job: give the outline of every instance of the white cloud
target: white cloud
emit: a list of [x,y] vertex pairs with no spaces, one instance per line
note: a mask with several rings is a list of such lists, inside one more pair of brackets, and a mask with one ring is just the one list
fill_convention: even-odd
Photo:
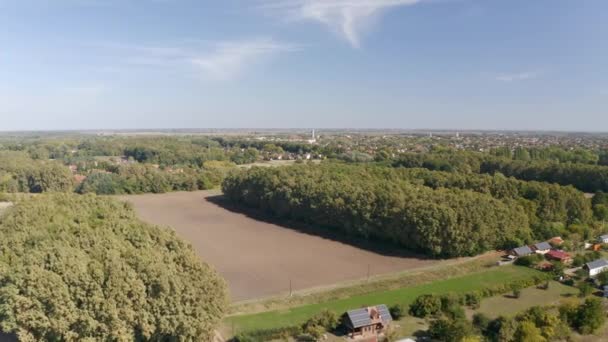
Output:
[[218,43],[212,52],[191,58],[191,63],[200,69],[206,74],[215,79],[224,80],[233,78],[242,72],[244,68],[258,62],[260,59],[282,52],[296,51],[298,48],[292,45],[279,43],[269,39],[257,39],[247,41]]
[[522,72],[518,73],[514,73],[502,74],[496,76],[495,78],[497,81],[506,82],[511,82],[528,80],[533,79],[538,77],[538,72]]
[[[228,80],[238,77],[248,68],[254,66],[257,62],[283,52],[291,52],[300,49],[296,45],[278,42],[270,38],[254,38],[248,40],[212,42],[206,41],[191,41],[183,42],[174,46],[160,46],[128,45],[111,43],[95,44],[105,51],[113,51],[114,57],[120,59],[117,63],[127,64],[132,67],[153,68],[157,70],[166,70],[191,73],[215,80]],[[116,70],[120,67],[112,66],[108,70]]]
[[384,11],[390,8],[401,6],[413,5],[423,0],[263,0],[262,9],[272,14],[279,15],[288,20],[308,20],[320,22],[328,27],[342,36],[354,47],[360,47],[360,33],[379,15]]

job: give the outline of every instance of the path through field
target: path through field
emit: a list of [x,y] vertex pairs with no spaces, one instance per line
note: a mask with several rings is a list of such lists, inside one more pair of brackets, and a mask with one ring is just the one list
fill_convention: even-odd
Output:
[[294,291],[333,284],[349,280],[365,279],[369,271],[372,276],[432,265],[437,261],[416,258],[384,255],[330,239],[302,232],[252,218],[244,214],[228,210],[212,201],[217,192],[200,191],[126,196],[121,196],[133,204],[141,218],[148,222],[171,227],[183,238],[190,242],[203,260],[214,266],[229,283],[232,299],[236,301],[264,297],[288,292],[291,284]]

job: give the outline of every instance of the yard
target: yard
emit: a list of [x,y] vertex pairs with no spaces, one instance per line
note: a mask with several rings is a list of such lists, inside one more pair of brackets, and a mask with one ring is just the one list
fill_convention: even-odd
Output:
[[570,297],[576,297],[580,291],[577,288],[565,285],[551,280],[549,288],[545,290],[534,287],[523,289],[519,298],[512,298],[509,293],[488,298],[483,300],[479,309],[475,310],[467,310],[467,314],[470,318],[474,313],[482,313],[491,318],[495,318],[499,316],[512,316],[518,313],[526,310],[534,306],[545,306],[559,303],[562,299]]
[[321,303],[301,306],[289,309],[246,315],[233,316],[226,319],[226,325],[231,332],[268,329],[295,325],[300,324],[323,309],[333,310],[337,313],[342,313],[349,309],[376,304],[385,304],[389,305],[398,304],[409,305],[418,295],[425,294],[463,293],[532,277],[540,275],[539,271],[527,268],[515,266],[504,266],[491,268],[483,271],[459,277],[434,282],[426,284],[392,290],[375,292]]

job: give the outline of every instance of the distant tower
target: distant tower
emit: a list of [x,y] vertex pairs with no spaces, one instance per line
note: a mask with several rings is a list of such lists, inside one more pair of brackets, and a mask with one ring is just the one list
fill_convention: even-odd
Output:
[[459,138],[459,132],[456,132],[456,138]]
[[429,137],[432,138],[433,137],[433,133],[431,132],[429,132]]
[[315,129],[313,129],[312,132],[312,141],[316,141]]

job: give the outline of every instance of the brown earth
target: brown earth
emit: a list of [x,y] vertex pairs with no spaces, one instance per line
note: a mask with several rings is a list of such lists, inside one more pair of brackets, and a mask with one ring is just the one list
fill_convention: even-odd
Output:
[[362,241],[343,241],[322,231],[310,233],[310,227],[298,227],[266,221],[264,217],[256,217],[256,212],[240,212],[226,204],[217,191],[201,191],[125,196],[119,197],[132,203],[142,219],[151,223],[171,227],[184,239],[190,242],[202,259],[215,267],[228,282],[233,300],[237,301],[270,296],[290,292],[290,281],[293,291],[334,284],[350,280],[365,279],[368,275],[376,275],[429,266],[437,262],[397,252],[395,248],[378,247]]

